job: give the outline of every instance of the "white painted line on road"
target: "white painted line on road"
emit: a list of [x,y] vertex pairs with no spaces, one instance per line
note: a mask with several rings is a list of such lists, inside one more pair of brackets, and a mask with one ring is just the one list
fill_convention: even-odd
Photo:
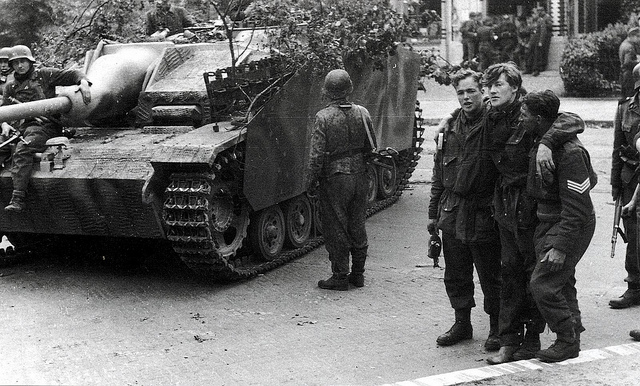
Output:
[[405,381],[384,385],[385,386],[445,386],[456,385],[468,382],[473,382],[505,375],[534,370],[541,370],[545,367],[564,366],[578,363],[582,363],[609,358],[615,356],[626,356],[640,353],[640,342],[607,347],[603,349],[594,349],[581,351],[579,357],[556,363],[545,363],[536,359],[513,362],[497,365],[480,367],[424,377],[413,380]]

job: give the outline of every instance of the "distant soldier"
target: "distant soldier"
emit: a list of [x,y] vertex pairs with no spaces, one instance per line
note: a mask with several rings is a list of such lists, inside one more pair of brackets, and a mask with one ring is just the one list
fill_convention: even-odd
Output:
[[[537,262],[530,281],[531,291],[539,310],[552,331],[556,334],[556,340],[549,348],[541,350],[535,355],[543,362],[558,362],[578,357],[580,349],[580,335],[584,330],[581,321],[581,313],[578,305],[575,274],[577,265],[587,250],[595,230],[596,218],[590,191],[598,181],[592,167],[589,154],[576,135],[556,149],[552,149],[555,168],[551,174],[542,174],[537,172],[536,154],[538,146],[534,146],[530,155],[530,165],[526,190],[537,202],[537,215],[539,222],[535,234],[535,248]],[[531,92],[524,97],[520,122],[525,129],[540,138],[547,132],[558,117],[559,99],[551,90],[540,92]]]
[[[620,198],[624,206],[631,201],[635,189],[638,184],[638,168],[640,164],[640,156],[635,147],[634,139],[640,132],[640,102],[639,98],[640,82],[640,64],[636,64],[632,71],[632,76],[636,79],[634,95],[619,102],[614,121],[614,135],[611,176],[612,196],[614,201]],[[637,220],[635,208],[630,208],[622,219],[628,240],[625,257],[625,268],[627,275],[624,280],[627,284],[627,290],[618,298],[609,301],[610,308],[621,309],[640,304],[640,264],[637,246]]]
[[628,30],[626,39],[620,44],[619,49],[620,73],[621,99],[623,100],[634,95],[635,84],[633,72],[634,68],[638,63],[638,44],[640,44],[640,28],[634,27]]
[[185,9],[181,7],[171,5],[169,0],[155,0],[155,9],[146,13],[146,34],[150,36],[156,34],[160,35],[164,37],[184,32],[184,28],[194,26],[195,22]]
[[478,47],[478,61],[479,63],[478,70],[483,71],[495,62],[496,51],[495,50],[495,42],[497,38],[494,31],[494,24],[491,18],[487,17],[477,29],[479,46]]
[[504,15],[496,29],[496,34],[498,38],[498,45],[500,52],[500,61],[504,62],[513,61],[515,60],[516,50],[518,47],[518,30],[510,15]]
[[[0,48],[0,96],[3,93],[4,85],[8,82],[13,79],[12,74],[13,70],[9,64],[9,55],[11,51],[10,47]],[[0,106],[2,103],[0,100]]]
[[[364,287],[364,275],[368,246],[365,224],[368,188],[365,159],[365,154],[370,153],[376,146],[370,114],[365,107],[348,102],[347,98],[353,90],[351,79],[346,71],[339,69],[328,72],[324,81],[323,93],[330,101],[329,105],[316,114],[307,169],[307,192],[314,192],[317,182],[322,216],[321,219],[325,242],[331,264],[332,275],[328,280],[319,280],[318,285],[321,289],[335,290],[348,290],[349,284],[359,287]],[[351,273],[349,267],[349,257],[350,253],[352,262]]]
[[[83,97],[83,102],[87,104],[91,101],[90,84],[83,72],[75,70],[62,70],[45,67],[34,68],[35,60],[29,48],[23,45],[18,45],[11,48],[9,63],[14,70],[14,79],[5,85],[3,97],[3,104],[15,104],[40,100],[55,97],[55,86],[70,86],[77,85]],[[13,182],[13,191],[11,201],[4,209],[8,211],[21,212],[26,206],[25,198],[33,167],[35,153],[41,152],[46,149],[45,143],[48,139],[61,135],[62,126],[57,115],[49,115],[26,119],[12,124],[5,122],[1,122],[2,135],[8,137],[13,130],[18,130],[22,135],[25,141],[17,142],[13,156],[13,166],[11,170]]]
[[535,28],[532,34],[531,43],[531,50],[532,62],[530,66],[534,76],[538,76],[540,72],[545,71],[548,63],[548,57],[550,45],[552,28],[552,22],[551,18],[542,7],[537,9],[536,13],[534,17]]
[[477,52],[478,38],[477,29],[478,25],[476,19],[476,12],[470,12],[469,16],[469,20],[464,21],[460,27],[460,31],[462,36],[463,52],[463,61],[467,61],[472,60],[476,56]]

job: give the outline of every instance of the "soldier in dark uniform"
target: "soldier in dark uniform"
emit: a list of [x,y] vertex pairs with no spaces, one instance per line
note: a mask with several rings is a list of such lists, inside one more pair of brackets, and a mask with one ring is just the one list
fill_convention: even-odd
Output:
[[535,26],[531,36],[531,42],[530,46],[531,52],[531,57],[530,68],[533,76],[538,76],[540,72],[545,71],[548,63],[548,57],[550,45],[552,28],[552,21],[550,17],[543,8],[539,8],[534,16],[534,22]]
[[151,35],[164,31],[164,37],[180,33],[182,33],[186,27],[191,27],[195,25],[194,21],[184,8],[171,5],[169,0],[155,0],[155,9],[146,13],[146,34]]
[[[365,226],[368,184],[366,173],[365,155],[376,148],[375,137],[372,132],[371,118],[366,108],[347,101],[347,97],[353,89],[349,74],[343,70],[333,70],[325,77],[323,93],[332,102],[316,114],[307,169],[307,191],[314,192],[317,181],[321,208],[323,231],[333,274],[329,279],[317,282],[320,288],[334,290],[347,290],[350,283],[357,287],[364,286],[364,270],[368,246],[367,236]],[[349,272],[349,253],[353,263]]]
[[480,82],[481,74],[470,70],[463,70],[452,79],[462,109],[448,123],[440,137],[435,159],[429,208],[429,230],[441,229],[445,266],[444,283],[451,305],[455,312],[455,323],[448,331],[437,338],[437,345],[448,346],[473,337],[473,330],[470,318],[471,310],[475,305],[474,296],[474,264],[478,275],[484,296],[484,310],[490,317],[490,332],[484,346],[489,350],[499,350],[497,334],[500,299],[500,242],[491,210],[491,205],[497,172],[489,154],[484,148],[484,120],[486,111],[484,107]]
[[[628,204],[631,200],[635,189],[638,183],[638,170],[640,158],[633,141],[635,136],[640,132],[640,102],[639,98],[640,82],[640,64],[636,64],[632,72],[635,79],[635,94],[620,102],[617,109],[614,122],[614,138],[611,175],[612,195],[614,201],[620,197],[624,205]],[[624,279],[628,287],[622,296],[609,302],[610,307],[616,309],[628,308],[633,305],[640,304],[640,264],[637,246],[637,219],[635,210],[628,211],[622,219],[628,240],[625,258],[625,268],[628,276]]]
[[640,28],[634,27],[629,30],[626,39],[619,45],[620,74],[621,98],[623,100],[634,95],[634,84],[635,82],[633,72],[634,68],[638,63],[638,51],[637,47],[640,42]]
[[469,20],[463,22],[460,28],[460,32],[462,37],[463,53],[463,61],[467,61],[471,60],[477,55],[476,48],[478,44],[477,37],[477,21],[475,20],[476,16],[476,12],[470,12],[469,16]]
[[510,15],[504,15],[495,31],[498,38],[498,45],[500,52],[500,61],[504,62],[513,61],[515,60],[516,51],[518,47],[518,30]]
[[[9,64],[9,55],[11,51],[10,47],[0,48],[0,95],[2,95],[3,89],[5,84],[13,79],[12,72],[13,74],[13,70]],[[0,100],[0,106],[2,103]]]
[[[557,149],[552,149],[555,168],[552,174],[548,175],[538,173],[535,158],[537,146],[532,147],[527,185],[527,191],[537,202],[537,217],[540,222],[535,230],[535,249],[537,257],[537,263],[531,278],[531,291],[540,311],[550,328],[557,336],[554,344],[536,354],[537,358],[545,362],[557,362],[578,356],[580,349],[580,334],[583,330],[577,297],[575,269],[590,243],[595,229],[595,213],[589,191],[595,186],[597,179],[590,162],[590,155],[576,136]],[[524,97],[521,115],[521,123],[525,129],[540,138],[546,133],[558,116],[559,99],[551,90],[529,93]]]
[[[70,86],[77,85],[83,97],[83,102],[87,104],[91,101],[90,83],[82,71],[72,70],[62,70],[45,67],[34,68],[35,61],[29,48],[22,45],[18,45],[11,48],[9,62],[14,70],[14,80],[5,85],[3,96],[4,105],[35,101],[55,97],[55,86]],[[15,128],[21,132],[26,143],[22,141],[17,143],[13,156],[12,176],[13,180],[13,191],[11,201],[4,209],[8,211],[20,212],[26,207],[25,199],[33,165],[35,153],[44,151],[46,140],[61,135],[62,128],[58,116],[42,116],[25,120]],[[6,122],[1,122],[2,135],[9,136],[14,127]]]
[[495,44],[497,37],[494,32],[494,24],[492,18],[485,18],[481,25],[477,28],[478,38],[478,61],[479,63],[478,70],[483,71],[492,64],[494,63],[496,55]]

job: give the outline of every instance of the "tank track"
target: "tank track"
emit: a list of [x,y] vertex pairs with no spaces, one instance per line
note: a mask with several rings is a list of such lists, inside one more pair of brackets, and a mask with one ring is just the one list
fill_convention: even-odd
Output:
[[[166,190],[163,212],[163,219],[168,239],[172,242],[174,250],[185,264],[199,276],[218,281],[233,281],[251,278],[285,264],[309,252],[323,244],[324,240],[321,235],[310,238],[308,242],[300,248],[284,251],[271,261],[265,261],[242,246],[242,241],[246,238],[249,219],[248,212],[248,204],[244,198],[230,193],[232,191],[219,175],[225,173],[227,167],[233,167],[232,163],[220,168],[215,174],[191,173],[174,173]],[[411,147],[400,152],[397,161],[398,175],[398,190],[390,197],[374,202],[367,210],[367,218],[394,204],[408,185],[410,178],[418,163],[422,149],[424,129],[422,123],[421,110],[417,108]],[[223,200],[225,208],[214,208],[215,200]],[[235,226],[230,237],[223,234]],[[223,153],[223,158],[227,160],[233,158]],[[241,159],[235,160],[241,163]]]

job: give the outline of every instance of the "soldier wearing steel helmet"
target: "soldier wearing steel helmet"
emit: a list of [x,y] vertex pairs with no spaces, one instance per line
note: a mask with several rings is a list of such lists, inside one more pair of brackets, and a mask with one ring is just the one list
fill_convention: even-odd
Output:
[[[0,48],[0,95],[1,95],[5,84],[12,79],[12,74],[13,70],[9,64],[9,54],[11,50],[9,47]],[[1,100],[0,103],[1,106]]]
[[[640,64],[636,64],[632,71],[635,82],[633,96],[625,98],[619,102],[614,121],[614,138],[612,158],[611,182],[613,201],[620,197],[623,204],[628,204],[632,198],[635,188],[638,183],[638,169],[640,165],[640,157],[634,145],[634,139],[640,132],[640,102],[639,98],[640,82]],[[637,223],[636,210],[633,208],[627,211],[623,217],[623,223],[628,240],[625,257],[625,268],[627,275],[624,280],[627,284],[627,290],[618,298],[609,301],[610,308],[621,309],[640,304],[640,264],[637,246]]]
[[[322,226],[333,275],[328,279],[317,282],[320,288],[332,290],[347,290],[350,283],[358,288],[364,286],[364,270],[368,244],[365,226],[368,185],[366,173],[365,154],[376,148],[375,137],[372,132],[372,122],[368,109],[346,100],[353,88],[349,74],[343,70],[333,70],[326,75],[324,82],[323,93],[330,101],[328,105],[317,113],[312,134],[309,161],[307,167],[307,191],[312,192],[317,188],[319,195],[322,217]],[[350,253],[352,262],[351,271],[349,267],[349,257]]]
[[[91,100],[90,83],[83,72],[75,70],[63,70],[45,67],[34,67],[35,60],[29,48],[23,45],[18,45],[11,48],[8,61],[14,72],[14,79],[5,85],[3,96],[3,104],[15,104],[28,102],[55,97],[55,86],[70,86],[77,85],[82,95],[84,103],[88,104]],[[26,205],[25,199],[30,178],[33,167],[35,153],[44,151],[46,140],[61,135],[62,126],[57,115],[49,115],[26,119],[21,122],[1,122],[2,135],[9,136],[13,130],[18,130],[25,140],[18,142],[13,153],[13,164],[11,169],[13,182],[13,189],[11,201],[4,209],[8,211],[17,212],[22,211]]]

